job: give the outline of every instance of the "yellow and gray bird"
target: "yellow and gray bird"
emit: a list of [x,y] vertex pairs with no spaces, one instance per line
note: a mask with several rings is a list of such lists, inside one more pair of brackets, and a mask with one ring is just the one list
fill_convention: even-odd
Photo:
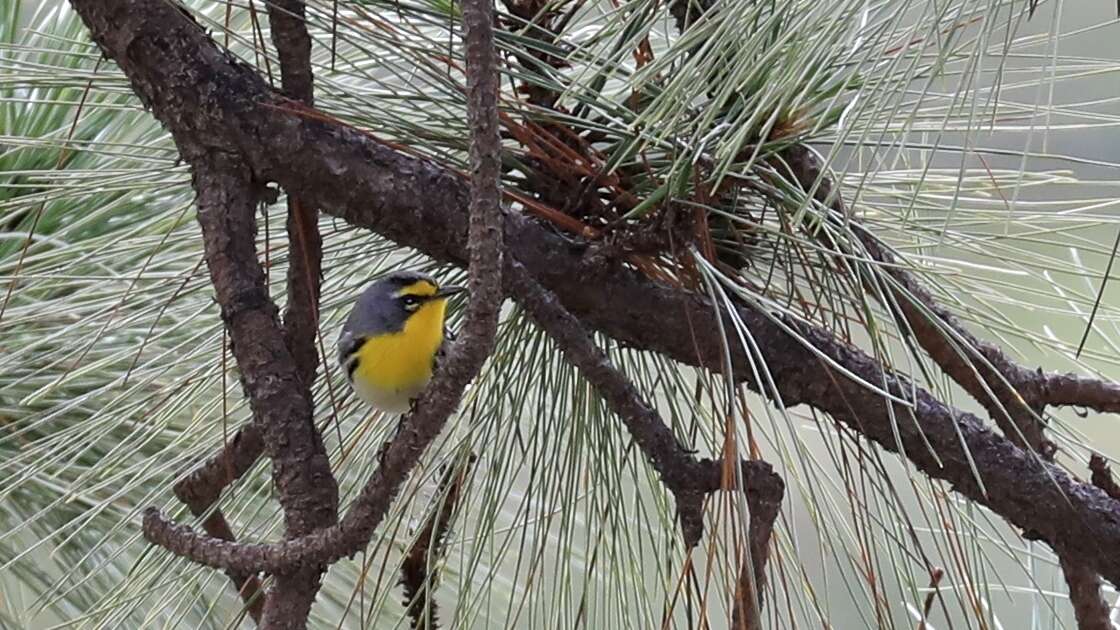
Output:
[[408,271],[397,271],[377,279],[361,294],[343,327],[338,341],[339,363],[346,371],[348,379],[357,395],[375,408],[392,413],[403,413],[409,409],[411,401],[419,395],[431,379],[436,359],[445,338],[445,317],[448,297],[465,290],[456,286],[441,287],[430,275]]

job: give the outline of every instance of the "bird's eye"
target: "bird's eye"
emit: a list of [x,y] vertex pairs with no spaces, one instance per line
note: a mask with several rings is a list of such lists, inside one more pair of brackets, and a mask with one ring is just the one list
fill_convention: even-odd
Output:
[[420,303],[420,299],[416,296],[410,295],[406,295],[401,297],[401,301],[407,310],[414,310]]

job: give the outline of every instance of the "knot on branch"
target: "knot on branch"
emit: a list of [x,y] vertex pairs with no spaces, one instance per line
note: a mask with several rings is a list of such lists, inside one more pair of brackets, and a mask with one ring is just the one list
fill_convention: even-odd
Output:
[[[743,490],[747,495],[767,501],[780,503],[784,495],[784,481],[774,470],[772,464],[760,459],[748,460],[740,460],[741,474],[743,481]],[[725,460],[704,458],[696,461],[695,483],[698,490],[707,493],[723,490],[735,490],[735,472],[727,468]]]

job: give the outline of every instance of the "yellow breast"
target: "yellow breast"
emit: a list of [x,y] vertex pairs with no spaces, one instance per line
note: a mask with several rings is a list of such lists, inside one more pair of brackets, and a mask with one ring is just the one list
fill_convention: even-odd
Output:
[[437,299],[424,304],[408,319],[401,331],[369,338],[358,350],[358,365],[353,376],[355,388],[362,397],[372,404],[385,410],[397,412],[406,410],[410,399],[419,394],[431,378],[436,353],[443,341],[444,320],[447,300]]

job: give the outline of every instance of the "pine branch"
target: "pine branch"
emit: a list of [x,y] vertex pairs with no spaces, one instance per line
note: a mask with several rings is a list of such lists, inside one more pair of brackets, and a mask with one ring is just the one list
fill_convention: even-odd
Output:
[[[118,62],[143,100],[171,130],[182,150],[193,134],[203,134],[246,161],[258,177],[275,181],[331,214],[418,249],[442,261],[465,264],[467,188],[452,172],[401,154],[323,116],[310,117],[275,97],[253,71],[215,52],[212,42],[172,7],[152,0],[71,0],[105,51]],[[988,430],[980,419],[944,404],[926,391],[825,330],[742,307],[733,314],[757,343],[758,358],[768,365],[776,387],[754,381],[750,357],[742,347],[730,347],[732,376],[767,396],[780,397],[787,406],[803,403],[828,413],[886,449],[904,454],[924,474],[950,482],[959,494],[987,506],[1017,526],[1036,533],[1061,552],[1120,584],[1120,559],[1107,551],[1120,545],[1120,504],[1097,488],[1076,481],[1060,469],[1025,454],[1006,439]],[[655,283],[619,265],[587,266],[580,255],[587,245],[511,212],[504,218],[508,249],[539,283],[555,293],[565,308],[584,324],[629,345],[661,353],[686,363],[721,372],[724,347],[716,317],[732,317],[700,296]],[[200,79],[165,85],[166,73]],[[336,186],[339,167],[347,169],[348,187]],[[895,398],[890,399],[864,385],[875,382]],[[292,161],[293,147],[299,147],[301,161]]]
[[[320,356],[315,344],[319,337],[319,302],[321,283],[322,240],[318,228],[318,209],[304,203],[295,194],[289,194],[287,204],[288,210],[286,226],[289,246],[289,266],[287,272],[287,303],[283,318],[285,339],[304,381],[310,386],[314,380]],[[303,0],[275,0],[267,4],[272,36],[279,57],[283,94],[309,107],[314,105],[313,74],[310,61],[311,41],[305,21],[305,7]]]
[[[300,393],[314,409],[312,389],[320,355],[317,350],[322,249],[322,242],[318,228],[318,210],[301,201],[295,192],[288,191],[286,228],[289,246],[289,265],[287,271],[287,303],[283,318],[283,338],[300,379]],[[267,6],[272,40],[279,55],[282,88],[285,95],[308,106],[314,105],[314,79],[310,61],[311,41],[305,20],[305,8],[303,0],[272,0]],[[303,628],[318,591],[325,567],[305,566],[294,572],[277,574],[266,599],[261,626],[268,628]],[[337,519],[337,496],[334,513],[304,527],[290,521],[284,535],[290,540],[309,533],[318,527],[333,524]]]
[[476,457],[472,454],[463,461],[463,465],[449,464],[439,485],[441,499],[437,509],[432,511],[418,537],[406,554],[402,562],[400,583],[404,589],[406,613],[411,617],[411,627],[415,630],[433,630],[438,627],[438,618],[434,595],[434,591],[438,583],[439,572],[435,564],[444,556],[446,537],[463,491],[463,487]]
[[[1120,385],[1087,379],[1073,375],[1050,374],[1026,368],[1012,360],[1000,346],[977,338],[946,308],[937,302],[928,288],[913,274],[903,268],[893,253],[867,229],[850,217],[842,198],[813,152],[805,145],[793,145],[783,156],[795,179],[806,191],[814,191],[815,199],[832,210],[834,220],[848,223],[869,256],[895,284],[886,288],[890,299],[886,306],[900,316],[921,346],[942,370],[985,408],[1009,440],[1049,461],[1053,459],[1055,447],[1044,435],[1041,415],[1047,405],[1084,390],[1100,407],[1120,406]],[[1060,566],[1070,591],[1070,597],[1080,629],[1112,629],[1109,609],[1102,596],[1100,577],[1085,565],[1059,553]],[[872,295],[882,295],[870,285]]]
[[[568,362],[577,367],[611,409],[623,422],[633,438],[657,471],[662,483],[673,493],[686,547],[691,550],[699,541],[703,532],[703,503],[708,494],[729,488],[725,480],[723,461],[698,460],[679,442],[654,408],[642,399],[632,382],[614,367],[605,353],[597,346],[582,324],[563,307],[555,295],[540,286],[518,262],[511,260],[506,272],[510,289],[535,322],[556,341]],[[761,609],[771,534],[782,503],[784,483],[767,462],[746,460],[740,464],[750,515],[748,534],[749,554],[740,571],[733,615],[733,628],[756,628]]]
[[[255,249],[257,190],[249,171],[237,160],[221,154],[202,153],[190,161],[194,170],[194,184],[198,194],[198,217],[203,234],[206,257],[212,281],[253,412],[263,426],[265,449],[272,461],[273,477],[285,515],[286,531],[301,536],[334,522],[337,517],[338,492],[323,442],[312,421],[312,407],[283,339],[276,308],[265,292],[264,277]],[[268,628],[302,627],[298,619],[305,619],[318,588],[318,571],[277,575],[277,583],[267,600],[261,626]],[[270,614],[271,603],[278,593],[285,593],[282,604]]]

